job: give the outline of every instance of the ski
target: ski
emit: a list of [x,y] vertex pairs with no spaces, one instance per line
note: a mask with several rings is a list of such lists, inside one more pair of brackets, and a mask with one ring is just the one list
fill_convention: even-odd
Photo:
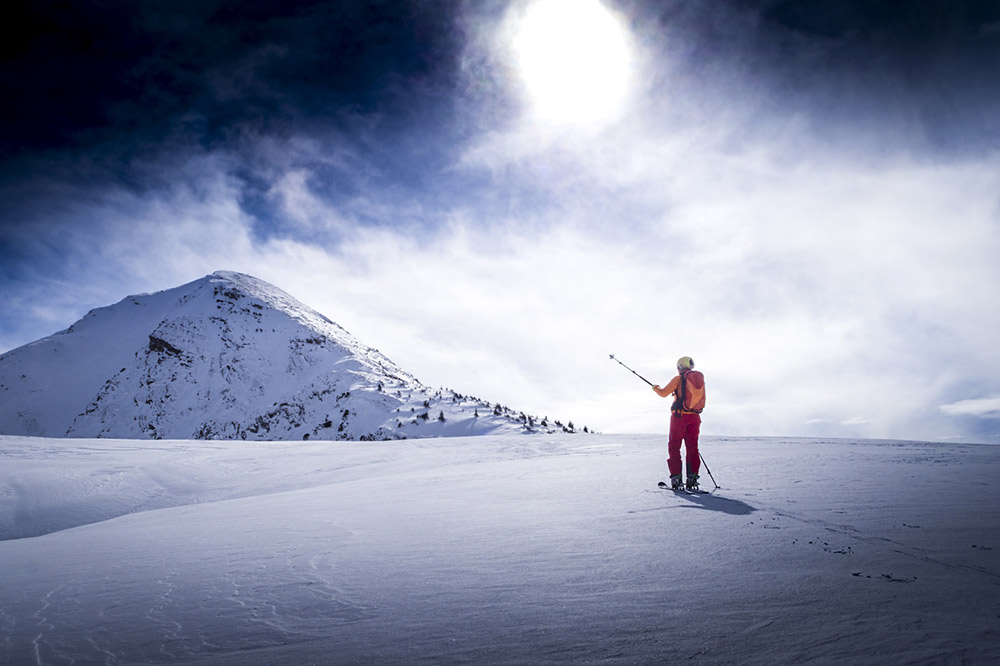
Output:
[[660,489],[672,490],[674,492],[681,494],[710,494],[710,492],[699,488],[691,489],[684,487],[673,488],[668,483],[661,481],[657,484]]

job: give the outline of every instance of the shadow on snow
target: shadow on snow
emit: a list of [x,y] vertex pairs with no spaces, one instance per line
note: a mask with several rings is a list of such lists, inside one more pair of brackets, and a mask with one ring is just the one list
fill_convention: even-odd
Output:
[[692,503],[695,506],[686,505],[682,505],[686,508],[697,508],[704,509],[726,513],[732,515],[748,515],[757,509],[743,501],[731,499],[710,494],[680,494],[680,497]]
[[678,499],[685,500],[691,504],[674,504],[670,506],[655,507],[648,509],[628,511],[631,513],[637,513],[674,508],[695,508],[721,512],[732,515],[749,515],[758,509],[742,501],[723,497],[712,494],[700,494],[674,493],[668,489],[666,492],[675,494]]

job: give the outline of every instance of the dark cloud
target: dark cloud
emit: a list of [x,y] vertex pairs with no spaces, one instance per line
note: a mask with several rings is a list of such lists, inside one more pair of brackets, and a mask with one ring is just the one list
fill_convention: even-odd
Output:
[[333,2],[288,3],[270,0],[186,2],[22,2],[4,23],[0,56],[0,81],[6,102],[0,110],[0,150],[6,157],[39,150],[68,149],[90,150],[113,144],[135,150],[178,134],[206,145],[225,143],[244,131],[277,132],[294,123],[322,118],[333,123],[348,110],[360,114],[379,113],[403,123],[410,109],[401,101],[418,89],[446,88],[452,76],[458,41],[451,27],[453,2],[352,0]]
[[682,1],[665,3],[622,0],[637,29],[649,38],[658,31],[675,57],[681,58],[686,75],[720,89],[715,103],[738,105],[750,99],[763,106],[763,113],[772,118],[804,118],[819,136],[827,136],[834,143],[871,136],[909,151],[933,151],[943,156],[993,150],[1000,144],[1000,125],[994,112],[1000,100],[1000,4],[992,0],[731,0],[715,3]]
[[[979,0],[918,0],[910,2],[817,1],[781,0],[758,3],[765,21],[770,35],[784,46],[778,53],[790,60],[790,67],[814,69],[813,79],[831,78],[834,92],[848,92],[852,84],[885,106],[910,103],[916,112],[924,114],[930,126],[963,120],[1000,99],[1000,78],[996,66],[1000,61],[1000,2]],[[809,50],[810,60],[804,60],[794,46]],[[948,110],[956,115],[952,119],[947,116]]]
[[906,2],[867,0],[747,0],[738,4],[761,8],[766,19],[805,34],[836,38],[860,35],[884,40],[882,47],[906,49],[917,56],[944,44],[959,42],[974,36],[983,28],[1000,20],[1000,7],[992,0],[914,0]]
[[[353,201],[372,192],[397,208],[445,210],[465,197],[493,197],[488,177],[450,170],[470,134],[501,129],[513,110],[505,96],[501,63],[469,51],[468,17],[495,27],[509,4],[500,0],[319,0],[289,3],[278,0],[205,0],[197,2],[22,0],[11,5],[0,32],[0,222],[0,257],[24,256],[21,241],[33,220],[55,219],[50,210],[108,186],[138,193],[162,191],[184,180],[197,182],[203,174],[188,166],[206,155],[222,155],[213,165],[225,169],[241,191],[238,198],[262,237],[286,233],[272,188],[288,170],[308,169],[310,191],[362,224],[371,216],[350,210]],[[739,107],[769,133],[789,119],[805,122],[821,140],[840,145],[897,149],[951,154],[993,150],[1000,141],[995,110],[1000,102],[1000,3],[971,0],[891,2],[852,0],[609,0],[629,19],[633,30],[663,69],[685,78],[694,111],[709,118]],[[749,134],[760,128],[745,121],[733,131]],[[543,179],[535,179],[546,197],[552,187]]]
[[[197,2],[22,0],[8,6],[0,37],[0,85],[6,103],[0,107],[0,156],[6,159],[44,151],[107,152],[125,161],[178,141],[209,148],[232,145],[244,136],[332,128],[360,137],[358,118],[378,118],[377,142],[412,144],[412,136],[455,123],[453,98],[465,92],[456,80],[464,38],[456,18],[472,6],[461,0],[317,0],[310,2],[210,0]],[[1000,101],[1000,4],[992,0],[726,0],[722,2],[616,0],[648,43],[662,37],[692,78],[729,90],[736,105],[747,88],[766,87],[772,111],[805,112],[818,124],[911,123],[937,148],[962,150],[984,145],[969,134],[994,131],[995,102]],[[491,12],[498,13],[503,4],[490,1]]]
[[9,263],[26,254],[26,237],[50,224],[90,225],[94,221],[49,208],[75,207],[80,197],[100,197],[100,190],[125,190],[141,196],[186,184],[197,190],[206,156],[219,156],[211,165],[225,170],[241,191],[239,198],[263,237],[281,233],[282,221],[269,192],[284,170],[306,168],[318,175],[310,184],[332,203],[348,201],[377,184],[388,202],[428,190],[429,179],[450,160],[453,101],[462,36],[455,24],[458,0],[316,0],[308,3],[273,0],[209,0],[190,2],[66,0],[30,0],[14,4],[0,31],[0,85],[5,101],[0,110],[0,255]]
[[[117,179],[140,185],[150,175],[141,168],[153,156],[185,150],[240,150],[261,136],[313,135],[365,155],[389,183],[425,187],[427,175],[450,160],[449,145],[462,137],[470,104],[479,100],[461,67],[470,62],[460,17],[471,12],[500,16],[505,3],[458,0],[318,0],[292,3],[275,0],[207,0],[200,2],[22,0],[8,5],[0,36],[0,177],[51,170],[51,161],[81,155],[96,174],[102,166]],[[998,135],[994,110],[1000,99],[1000,4],[991,0],[725,0],[721,2],[616,0],[611,3],[632,19],[632,28],[665,59],[678,59],[686,77],[717,92],[705,102],[706,112],[753,100],[764,117],[801,116],[838,141],[866,131],[947,152],[980,150]],[[30,158],[48,158],[41,167]]]

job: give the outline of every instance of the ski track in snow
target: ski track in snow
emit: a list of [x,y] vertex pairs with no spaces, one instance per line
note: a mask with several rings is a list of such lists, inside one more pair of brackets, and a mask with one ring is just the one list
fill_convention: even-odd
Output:
[[[890,442],[704,438],[703,451],[722,487],[709,495],[680,495],[655,487],[664,474],[665,438],[653,436],[505,436],[387,442],[142,442],[115,440],[54,440],[0,436],[0,571],[0,664],[405,664],[654,663],[693,660],[701,664],[1000,663],[1000,495],[993,484],[1000,471],[1000,447]],[[948,491],[961,477],[963,492]]]

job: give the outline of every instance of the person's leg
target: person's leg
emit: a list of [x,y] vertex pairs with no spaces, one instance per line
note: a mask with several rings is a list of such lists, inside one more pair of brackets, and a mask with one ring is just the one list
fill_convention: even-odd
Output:
[[699,475],[701,462],[699,452],[699,440],[701,419],[699,414],[684,414],[682,418],[685,420],[684,435],[684,442],[686,455],[687,471],[688,477],[696,477]]
[[682,440],[684,436],[683,421],[683,417],[679,417],[675,415],[671,415],[668,445],[668,460],[667,462],[669,474],[673,477],[681,474],[682,470],[682,465],[680,452]]

